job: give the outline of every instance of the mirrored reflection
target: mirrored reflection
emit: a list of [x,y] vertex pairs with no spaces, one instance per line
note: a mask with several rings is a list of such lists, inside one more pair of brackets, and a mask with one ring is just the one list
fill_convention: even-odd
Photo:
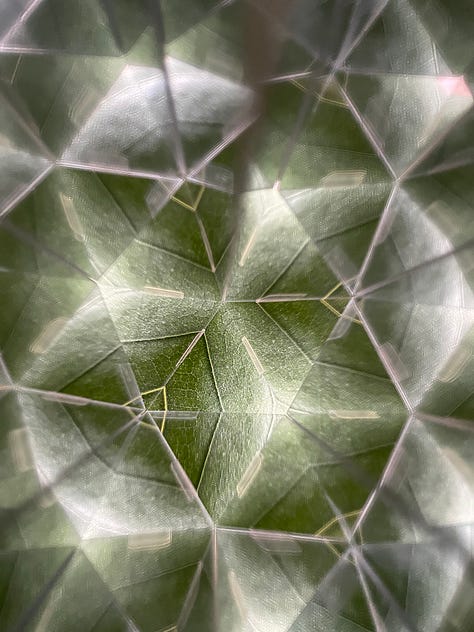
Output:
[[118,1],[0,0],[0,619],[6,630],[101,632],[361,632],[463,632],[469,629],[474,591],[472,577],[474,366],[473,71],[470,4],[427,0],[234,0]]

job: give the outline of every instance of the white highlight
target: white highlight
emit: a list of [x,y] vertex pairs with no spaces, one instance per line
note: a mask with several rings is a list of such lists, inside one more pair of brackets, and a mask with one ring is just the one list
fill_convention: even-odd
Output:
[[256,370],[259,375],[263,375],[264,371],[263,367],[255,351],[248,340],[244,335],[241,340],[251,360],[254,365]]
[[258,452],[253,459],[244,473],[242,477],[237,486],[237,494],[239,498],[243,497],[255,479],[263,463],[264,458],[262,454]]
[[380,415],[376,411],[370,410],[329,410],[329,416],[334,419],[343,419],[347,420],[352,419],[379,419]]
[[40,334],[30,346],[30,352],[37,354],[42,354],[48,349],[53,341],[57,336],[59,332],[66,324],[68,322],[66,318],[57,318],[50,322],[46,326]]
[[349,170],[345,171],[332,171],[321,179],[321,186],[354,186],[361,185],[365,180],[367,174],[366,170]]
[[284,302],[299,301],[306,298],[308,295],[305,293],[295,293],[289,294],[291,293],[285,294],[282,293],[278,294],[273,294],[267,295],[261,298],[257,299],[256,303],[275,302]]
[[240,259],[238,263],[240,267],[243,267],[255,242],[258,229],[258,227],[256,227],[253,231],[243,251]]
[[182,364],[192,351],[197,343],[200,339],[204,333],[204,329],[199,332],[196,335],[182,355],[178,361],[175,368],[175,372],[181,364]]
[[12,459],[18,472],[25,472],[34,468],[34,463],[32,455],[28,430],[25,428],[19,428],[9,432],[8,437],[9,446]]
[[128,549],[136,551],[141,550],[148,550],[146,551],[165,549],[172,545],[172,534],[170,530],[166,530],[168,531],[134,534],[129,535],[127,542]]
[[69,226],[74,234],[75,238],[79,241],[84,241],[85,235],[78,215],[75,209],[73,200],[70,196],[60,193],[60,198],[64,213]]
[[169,289],[152,286],[145,286],[143,289],[146,293],[168,298],[183,299],[185,294],[181,291]]

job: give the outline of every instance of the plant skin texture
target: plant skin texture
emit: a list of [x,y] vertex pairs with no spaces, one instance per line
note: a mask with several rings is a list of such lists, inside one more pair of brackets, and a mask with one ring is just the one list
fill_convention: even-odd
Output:
[[472,551],[474,514],[474,99],[474,5],[463,0],[0,0],[0,630],[38,632],[464,632],[472,629],[474,594]]

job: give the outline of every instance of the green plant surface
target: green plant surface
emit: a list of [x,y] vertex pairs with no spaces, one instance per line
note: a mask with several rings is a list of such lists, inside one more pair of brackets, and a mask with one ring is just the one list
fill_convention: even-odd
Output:
[[472,570],[474,366],[472,84],[473,57],[465,40],[473,12],[466,4],[415,0],[168,2],[89,0],[18,2],[0,5],[0,629],[48,632],[463,632],[469,629],[474,591]]

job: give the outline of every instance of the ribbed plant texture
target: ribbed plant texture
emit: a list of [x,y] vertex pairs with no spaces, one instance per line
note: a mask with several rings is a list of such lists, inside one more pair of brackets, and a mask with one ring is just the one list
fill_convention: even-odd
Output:
[[49,632],[466,632],[472,628],[474,595],[472,556],[474,508],[474,107],[474,4],[465,0],[0,0],[0,630]]

